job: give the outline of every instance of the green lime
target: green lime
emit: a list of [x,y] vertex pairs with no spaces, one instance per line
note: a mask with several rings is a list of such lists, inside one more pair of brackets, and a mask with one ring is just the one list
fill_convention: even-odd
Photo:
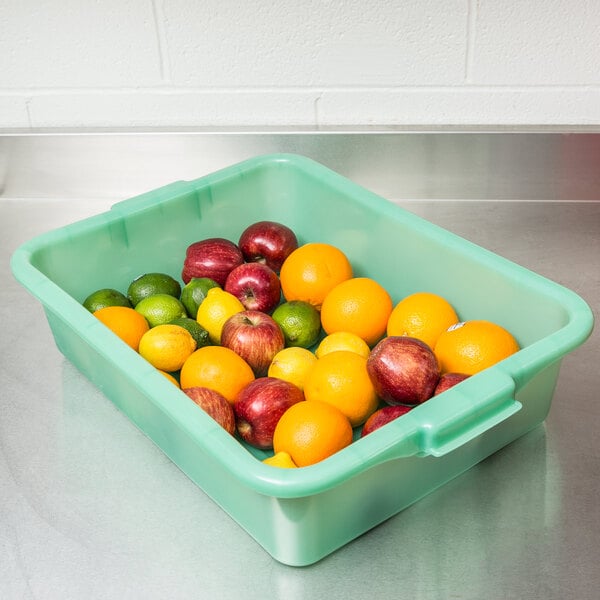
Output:
[[131,307],[129,299],[123,294],[117,290],[110,288],[103,288],[92,293],[82,303],[85,308],[92,313],[99,309],[111,306],[120,306]]
[[128,288],[127,293],[129,300],[134,308],[142,300],[150,296],[160,294],[166,294],[179,299],[181,292],[181,286],[179,282],[169,275],[164,273],[147,273],[138,277],[131,282]]
[[178,299],[168,294],[154,294],[143,299],[135,306],[135,310],[144,316],[149,324],[151,328],[161,324],[167,324],[177,318],[186,317],[187,314],[183,305]]
[[169,324],[177,325],[186,329],[192,336],[195,340],[198,348],[211,344],[208,332],[195,320],[188,317],[178,317],[170,322]]
[[283,332],[286,344],[286,346],[294,346],[308,348],[312,346],[318,341],[321,330],[321,326],[320,315],[317,309],[310,303],[303,301],[289,301],[281,304],[276,308],[272,314],[272,318],[278,323]]
[[197,315],[199,305],[202,303],[209,289],[216,287],[220,287],[218,283],[212,279],[203,277],[204,278],[193,278],[183,287],[181,294],[180,299],[190,317],[195,319]]

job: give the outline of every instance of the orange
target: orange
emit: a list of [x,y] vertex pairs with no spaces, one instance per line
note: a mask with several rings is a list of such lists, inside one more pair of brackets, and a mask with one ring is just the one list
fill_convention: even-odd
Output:
[[280,278],[283,295],[287,301],[300,300],[311,303],[319,310],[327,293],[339,283],[352,277],[352,267],[347,257],[338,247],[325,243],[307,243],[294,250],[285,260],[280,271]]
[[96,311],[92,314],[97,318],[127,344],[132,348],[137,351],[142,337],[150,328],[148,323],[144,316],[143,316],[132,308],[123,306],[107,306]]
[[319,358],[331,352],[343,350],[354,352],[368,359],[370,352],[370,348],[364,340],[356,334],[344,331],[339,331],[328,335],[322,340],[315,351],[316,358]]
[[353,432],[350,423],[343,413],[333,406],[324,402],[314,401],[302,401],[293,405],[282,415],[277,424],[274,432],[273,443],[275,456],[282,451],[289,454],[294,464],[300,467],[308,466],[319,462],[348,446],[352,441]]
[[196,342],[190,332],[181,326],[170,324],[164,324],[153,327],[143,335],[139,343],[139,353],[157,369],[169,372],[178,371],[196,348]]
[[255,378],[254,374],[250,366],[237,354],[228,348],[220,346],[205,346],[192,353],[184,363],[180,372],[180,384],[182,389],[199,386],[212,389],[222,394],[232,404],[241,390]]
[[158,370],[161,375],[162,375],[177,387],[178,387],[179,389],[180,385],[176,378],[171,374],[167,372],[160,370]]
[[367,419],[378,407],[378,397],[367,371],[367,359],[363,356],[350,351],[336,351],[325,355],[318,359],[306,378],[304,385],[304,394],[307,401],[321,401],[332,405],[342,412],[348,419],[353,428],[363,424]]
[[436,294],[427,292],[417,292],[404,298],[394,307],[387,324],[387,336],[407,336],[419,339],[427,344],[433,349],[440,334],[445,331],[452,325],[457,323],[459,319],[454,309],[446,299]]
[[365,277],[358,277],[349,279],[335,286],[326,296],[322,304],[321,313],[321,320],[323,328],[327,334],[343,331],[354,333],[360,337],[370,346],[374,345],[385,333],[388,320],[392,311],[393,305],[389,293],[375,280]]
[[457,372],[472,375],[506,358],[519,350],[519,346],[512,334],[499,325],[485,320],[473,320],[456,324],[440,335],[434,349],[442,373],[449,372]]

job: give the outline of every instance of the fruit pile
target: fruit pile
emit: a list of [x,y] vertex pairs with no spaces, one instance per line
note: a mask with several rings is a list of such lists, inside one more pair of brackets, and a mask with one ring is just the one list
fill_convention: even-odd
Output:
[[461,321],[451,304],[439,295],[418,290],[394,303],[389,291],[373,278],[355,276],[351,262],[341,249],[323,242],[299,243],[294,231],[279,222],[259,221],[244,229],[237,243],[223,238],[203,239],[188,246],[182,263],[181,283],[168,273],[145,273],[132,281],[125,294],[109,287],[94,292],[82,304],[135,351],[141,355],[225,429],[248,444],[274,453],[264,463],[280,467],[302,467],[315,464],[351,444],[356,435],[364,436],[478,372],[516,352],[520,348],[511,333],[497,324],[483,320]]

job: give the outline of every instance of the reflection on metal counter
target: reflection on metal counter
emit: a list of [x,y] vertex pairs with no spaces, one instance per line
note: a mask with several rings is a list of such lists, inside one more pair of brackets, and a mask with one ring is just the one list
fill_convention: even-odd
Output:
[[[114,140],[114,157],[123,149],[138,148],[135,160],[113,168],[103,162],[102,177],[84,183],[95,167],[88,157],[110,149],[110,136],[78,139],[82,165],[78,171],[76,152],[63,154],[64,173],[50,168],[65,140],[46,138],[45,162],[23,152],[19,163],[12,153],[0,206],[0,245],[3,257],[0,314],[3,329],[0,368],[0,489],[1,593],[2,597],[97,598],[132,596],[185,598],[193,596],[301,598],[333,596],[421,597],[504,598],[596,598],[599,582],[595,562],[599,547],[597,422],[599,417],[596,366],[600,359],[600,336],[596,329],[586,344],[564,359],[550,414],[542,425],[393,518],[312,567],[297,571],[274,562],[130,423],[55,348],[41,308],[11,277],[7,259],[18,245],[37,234],[106,210],[116,201],[154,187],[158,178],[193,177],[213,169],[212,161],[228,164],[250,150],[243,140],[214,135],[201,143],[214,148],[210,160],[178,164],[186,145],[196,145],[182,134],[162,148],[148,137]],[[434,171],[431,193],[407,184],[404,189],[364,167],[347,148],[375,148],[379,142],[363,134],[355,136],[295,134],[257,136],[265,151],[311,149],[314,155],[331,155],[346,174],[356,171],[367,188],[374,181],[403,207],[578,292],[596,312],[600,302],[600,188],[589,167],[597,160],[597,136],[571,136],[569,157],[587,156],[579,171],[572,160],[569,172],[581,176],[578,181],[542,169],[546,157],[561,154],[548,150],[520,170],[512,193],[510,181],[503,187],[494,173],[463,179],[465,162],[448,184],[449,166]],[[410,149],[411,141],[391,133],[386,147]],[[510,144],[524,141],[506,137],[505,160],[523,155]],[[144,180],[142,141],[155,168]],[[459,136],[450,137],[457,153],[468,156]],[[527,140],[524,146],[541,152],[538,137]],[[81,178],[62,179],[72,168]],[[15,137],[11,142],[26,147],[29,142]],[[393,163],[401,163],[401,155],[394,150]]]

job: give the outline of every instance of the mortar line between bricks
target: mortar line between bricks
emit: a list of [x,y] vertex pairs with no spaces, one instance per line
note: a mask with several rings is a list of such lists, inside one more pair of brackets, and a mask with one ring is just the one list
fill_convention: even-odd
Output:
[[149,93],[166,94],[213,94],[226,93],[233,94],[256,93],[304,93],[313,95],[317,92],[321,95],[332,92],[351,93],[356,92],[365,93],[403,93],[436,92],[461,93],[466,92],[543,92],[554,91],[577,92],[600,92],[600,84],[542,84],[538,85],[484,84],[430,85],[398,86],[333,86],[329,87],[317,86],[288,86],[206,87],[202,86],[194,87],[180,87],[162,84],[158,85],[123,87],[73,87],[47,88],[43,87],[7,88],[0,90],[0,96],[21,96],[77,94],[137,94],[141,95]]
[[477,0],[467,0],[467,13],[466,36],[465,67],[465,84],[470,84],[472,81],[476,36],[476,29],[478,10],[478,4]]

